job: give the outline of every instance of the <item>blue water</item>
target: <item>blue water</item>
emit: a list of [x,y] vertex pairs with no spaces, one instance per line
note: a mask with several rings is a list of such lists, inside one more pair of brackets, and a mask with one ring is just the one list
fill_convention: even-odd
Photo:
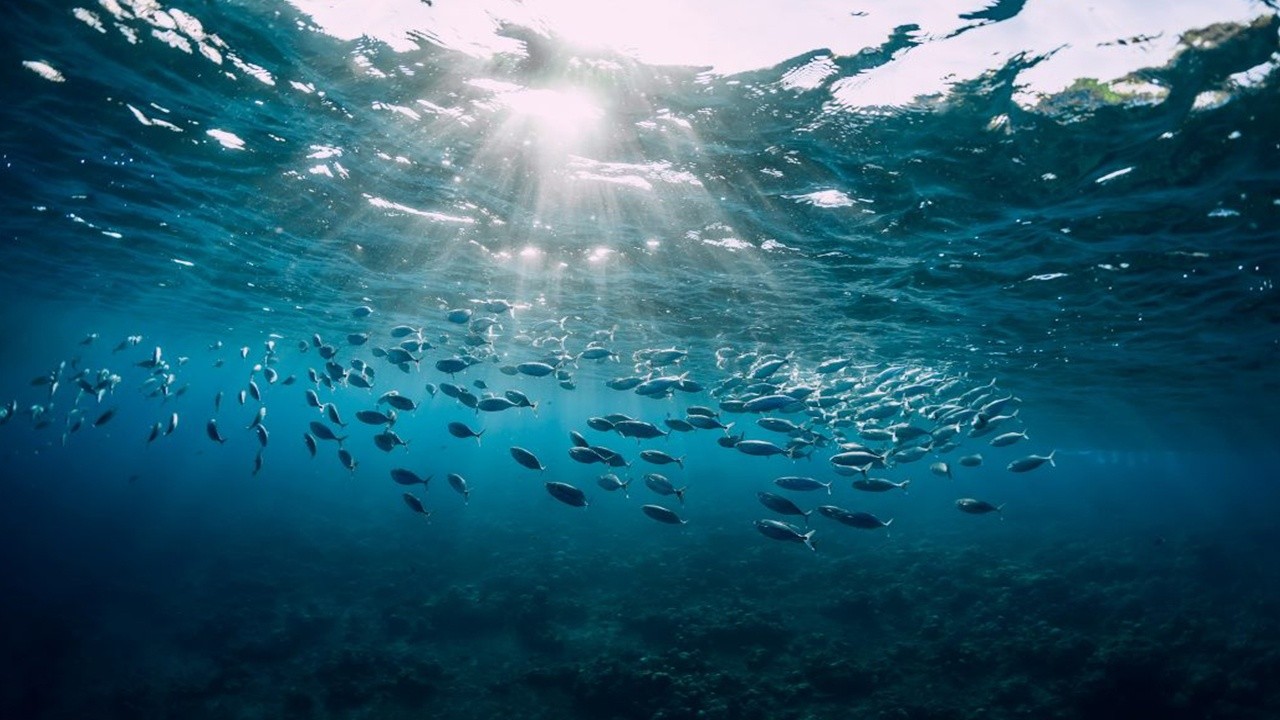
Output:
[[[1242,2],[1171,33],[1157,16],[1069,47],[960,53],[933,78],[924,59],[1035,21],[1049,1],[976,6],[928,20],[873,6],[864,17],[893,29],[859,51],[829,46],[829,33],[759,63],[715,56],[713,34],[680,65],[569,41],[567,19],[500,23],[471,39],[505,47],[491,54],[456,41],[458,4],[386,3],[420,34],[352,39],[306,3],[25,3],[0,12],[0,289],[0,498],[0,718],[636,718],[1275,717],[1280,710],[1280,570],[1275,559],[1280,378],[1280,145],[1275,8]],[[663,428],[699,404],[734,426],[641,441],[588,428],[588,418],[621,412]],[[355,415],[392,389],[420,404],[391,427],[409,445],[382,451]],[[870,475],[910,484],[905,491],[861,492],[828,459],[853,441],[886,458]],[[605,467],[570,459],[571,430],[626,457],[627,494],[597,486]],[[481,413],[434,389],[446,382],[482,395],[519,389],[538,407]],[[605,385],[615,377],[679,377],[698,384],[650,398]],[[1071,53],[1138,47],[1146,64],[1118,76]],[[915,461],[895,453],[923,442],[863,437],[899,424],[957,437],[933,440]],[[308,379],[326,373],[316,334],[346,374],[366,362],[372,389]],[[1018,414],[990,435],[970,436],[980,406],[1006,396]],[[732,401],[809,388],[787,411],[735,412]],[[397,347],[396,325],[430,345],[402,368],[373,351]],[[869,532],[822,516],[819,504],[872,513],[891,525]],[[717,441],[737,435],[794,447],[789,456],[753,457]],[[345,469],[332,442],[302,443],[312,420],[334,428],[356,464]],[[793,522],[815,545],[771,539],[753,525],[763,518]],[[807,521],[764,508],[757,492],[782,494],[812,514]],[[779,490],[784,474],[832,482],[832,493]],[[583,489],[588,506],[570,507],[547,492],[551,480]],[[683,502],[644,487],[652,471],[687,489]],[[336,427],[304,400],[310,388],[349,425]],[[393,467],[433,477],[425,489],[392,483]],[[511,446],[529,448],[548,469],[531,471],[512,460]],[[1014,474],[1009,462],[1052,452],[1054,463]],[[1003,506],[986,516],[958,512],[960,497]],[[639,509],[664,505],[688,523],[660,524]],[[791,437],[760,427],[762,416],[805,426]],[[476,362],[452,378],[434,363],[462,355]],[[485,431],[479,443],[445,431],[454,420]],[[550,361],[561,376],[534,377],[513,368]],[[646,448],[681,458],[683,467],[645,463]],[[646,352],[687,350],[679,362],[646,362]],[[968,75],[954,63],[981,55],[990,68]],[[788,360],[775,374],[752,379],[768,356]],[[990,438],[1017,429],[1028,439],[992,448]],[[613,360],[574,359],[591,346],[616,352]],[[452,472],[467,478],[467,502],[444,479]],[[249,426],[265,406],[266,447]],[[1064,9],[1060,26],[1099,29]],[[879,98],[918,83],[938,92]],[[448,320],[460,308],[493,328]],[[406,490],[422,500],[427,519],[405,505]],[[843,371],[817,373],[833,357],[850,360]],[[513,311],[485,312],[490,299],[510,300]],[[237,400],[253,380],[263,399]],[[1048,69],[1069,80],[1043,87]],[[213,418],[226,444],[205,434]]]

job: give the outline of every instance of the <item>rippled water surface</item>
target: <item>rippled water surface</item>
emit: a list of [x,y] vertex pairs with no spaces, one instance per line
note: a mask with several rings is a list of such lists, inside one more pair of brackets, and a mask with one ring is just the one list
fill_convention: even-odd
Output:
[[[1276,590],[1273,474],[1280,393],[1280,46],[1273,2],[1178,3],[1157,11],[1144,2],[799,3],[343,2],[11,2],[0,14],[0,333],[9,636],[0,716],[80,718],[89,706],[120,717],[417,717],[429,701],[457,716],[716,717],[828,717],[849,706],[890,717],[1097,716],[1155,708],[1168,717],[1267,717],[1274,708]],[[753,496],[787,473],[833,483],[831,492],[787,494],[812,514],[819,552],[764,537],[751,521],[775,516]],[[566,456],[570,429],[628,456],[629,499],[596,485],[601,466]],[[910,493],[852,491],[840,443],[866,443],[885,478],[911,482]],[[390,389],[414,401],[390,427],[410,445],[379,449],[355,412],[386,409]],[[539,407],[482,412],[433,389],[446,382],[483,397],[517,389]],[[820,516],[824,502],[896,519],[886,541]],[[625,412],[672,435],[638,442],[588,427],[587,420]],[[419,491],[431,522],[413,516],[387,472],[406,465],[436,479]],[[993,449],[982,423],[1003,413],[1027,437]],[[709,407],[730,430],[680,431],[690,405]],[[955,512],[965,495],[1009,504],[1003,520]],[[301,439],[316,420],[351,439],[308,453]],[[554,502],[546,480],[587,489],[586,511]],[[690,525],[669,528],[638,511],[647,502],[675,508]],[[680,500],[641,486],[652,471],[690,488]],[[757,457],[723,439],[774,441],[788,457]],[[796,403],[747,413],[732,404],[784,393]],[[544,474],[515,465],[509,447],[529,447],[548,468]],[[647,395],[605,384],[626,377],[672,385]],[[1021,475],[1006,465],[1054,450],[1056,461]],[[341,412],[340,426],[307,405],[305,389]],[[448,421],[486,431],[479,443],[449,436]],[[473,485],[466,505],[444,479],[453,471]],[[683,465],[645,463],[644,450],[664,451]],[[761,427],[760,418],[795,421],[792,433]]]

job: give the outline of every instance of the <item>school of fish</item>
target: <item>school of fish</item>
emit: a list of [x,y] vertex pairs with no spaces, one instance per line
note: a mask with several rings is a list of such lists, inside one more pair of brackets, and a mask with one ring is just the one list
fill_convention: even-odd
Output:
[[[807,362],[795,356],[723,347],[697,363],[680,347],[644,347],[627,351],[615,344],[615,330],[577,330],[572,317],[524,322],[526,307],[505,299],[475,299],[443,312],[430,326],[403,324],[379,328],[375,308],[364,304],[349,311],[350,333],[326,340],[319,332],[292,339],[274,333],[255,347],[214,342],[207,347],[215,368],[238,362],[248,371],[241,386],[216,391],[208,418],[199,417],[209,441],[223,446],[231,433],[243,431],[253,436],[252,475],[260,473],[275,432],[269,429],[268,402],[304,403],[315,415],[300,432],[290,429],[287,436],[303,443],[313,459],[330,446],[342,471],[355,476],[363,452],[393,453],[412,442],[395,431],[398,418],[434,403],[455,403],[475,412],[475,423],[449,422],[439,429],[456,440],[485,442],[484,416],[504,412],[536,412],[540,403],[519,390],[492,391],[493,375],[546,379],[547,392],[575,391],[582,368],[607,363],[628,369],[602,384],[617,393],[631,393],[653,401],[659,423],[621,413],[588,416],[568,438],[567,453],[573,462],[602,466],[596,485],[601,493],[629,496],[638,477],[652,499],[639,510],[659,524],[688,525],[685,509],[697,506],[696,480],[674,479],[663,473],[686,474],[686,460],[652,445],[672,433],[704,434],[724,449],[763,459],[779,456],[792,461],[825,457],[829,480],[798,473],[799,464],[779,471],[772,484],[781,492],[757,492],[758,503],[772,515],[754,521],[763,537],[816,550],[813,514],[845,526],[872,531],[889,528],[893,520],[833,504],[809,504],[809,497],[832,498],[837,478],[848,478],[850,503],[865,493],[906,492],[911,480],[896,482],[875,475],[882,470],[926,461],[930,474],[949,480],[984,463],[981,451],[946,459],[968,442],[1002,449],[1030,440],[1018,416],[1021,399],[988,383],[905,366],[868,366],[843,357]],[[127,358],[119,371],[82,366],[79,354],[30,380],[40,399],[28,405],[12,400],[0,407],[0,426],[23,416],[37,430],[59,429],[64,447],[77,432],[110,424],[121,407],[114,400],[128,373],[141,375],[136,387],[146,400],[164,403],[188,393],[179,376],[191,357],[169,357],[161,346],[144,346],[142,335],[128,335],[112,348],[112,357]],[[400,466],[389,472],[410,511],[429,519],[431,477]],[[568,506],[587,509],[591,499],[584,489],[556,479],[541,478],[549,495]],[[180,413],[169,410],[139,434],[148,446],[178,430]],[[513,464],[544,476],[549,468],[534,451],[513,443],[506,448]],[[255,408],[248,426],[220,422],[227,394]],[[1021,474],[1054,463],[1054,451],[1020,456],[1007,464],[1006,471]],[[1000,514],[1005,505],[966,496],[955,500],[957,511],[973,515]],[[485,486],[453,471],[445,476],[449,489],[466,503]],[[340,409],[332,396],[342,386],[370,391],[362,407]],[[349,447],[353,425],[372,428],[372,449]],[[606,445],[609,434],[644,445],[633,455]],[[306,366],[305,375],[281,375],[279,367]],[[100,335],[91,332],[79,342],[83,349],[97,344]],[[708,376],[696,377],[692,367],[708,368]],[[284,362],[288,352],[299,362]]]

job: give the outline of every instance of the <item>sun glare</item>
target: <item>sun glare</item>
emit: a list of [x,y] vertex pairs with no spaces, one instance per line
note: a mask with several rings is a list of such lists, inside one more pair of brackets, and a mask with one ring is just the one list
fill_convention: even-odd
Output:
[[570,135],[590,130],[603,116],[603,111],[591,98],[581,91],[570,89],[553,89],[538,88],[516,90],[499,96],[499,100],[512,112],[527,119],[537,125],[540,131],[560,135]]

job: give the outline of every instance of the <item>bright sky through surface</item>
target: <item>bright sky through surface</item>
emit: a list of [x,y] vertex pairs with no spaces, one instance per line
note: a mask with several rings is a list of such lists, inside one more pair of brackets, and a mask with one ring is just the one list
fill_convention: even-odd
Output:
[[325,32],[346,40],[371,36],[402,52],[416,48],[422,39],[478,57],[523,52],[521,41],[502,33],[506,24],[530,28],[591,52],[612,50],[651,64],[708,67],[724,75],[764,68],[808,52],[825,49],[842,56],[882,45],[899,27],[908,26],[922,45],[900,53],[896,61],[843,81],[833,90],[838,104],[847,106],[892,105],[941,91],[957,80],[969,79],[1000,65],[1017,53],[1049,55],[1049,59],[1022,73],[1026,93],[1055,93],[1082,76],[1111,81],[1139,68],[1162,65],[1176,50],[1183,31],[1226,21],[1248,22],[1266,9],[1258,3],[1244,0],[1163,3],[1158,13],[1147,0],[1126,0],[1090,5],[1064,0],[1029,0],[1016,16],[1002,23],[963,17],[986,10],[992,2],[942,3],[929,1],[873,0],[858,3],[830,0],[781,3],[770,0],[705,0],[694,4],[680,0],[653,0],[643,3],[607,3],[566,0],[439,2],[429,5],[418,0],[372,0],[360,3],[336,3],[331,0],[291,0]]

